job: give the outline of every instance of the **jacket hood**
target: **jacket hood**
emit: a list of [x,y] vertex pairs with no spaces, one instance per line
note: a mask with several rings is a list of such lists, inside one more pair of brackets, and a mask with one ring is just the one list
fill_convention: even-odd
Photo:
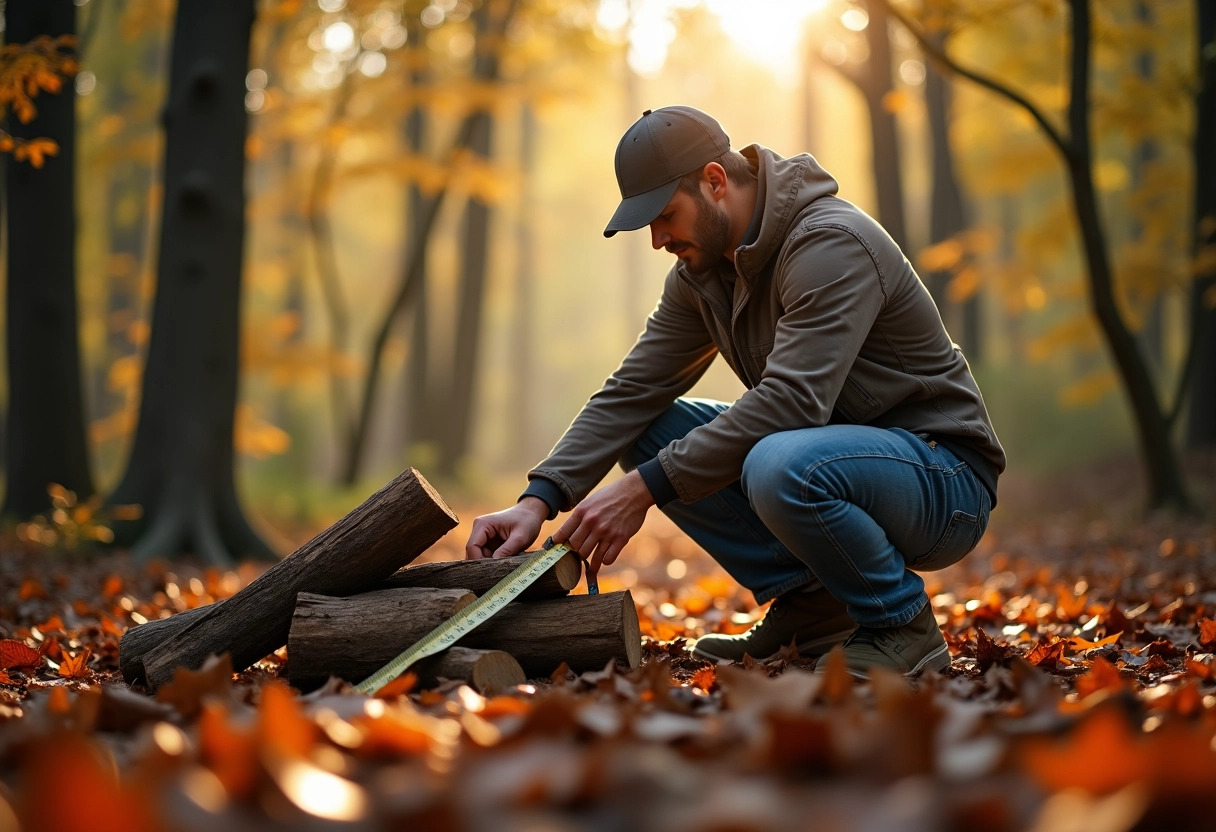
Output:
[[810,154],[801,154],[787,158],[782,157],[762,145],[752,144],[739,151],[757,170],[757,199],[763,203],[763,212],[758,237],[754,243],[739,248],[736,254],[736,268],[743,277],[750,277],[760,271],[777,252],[788,237],[790,226],[807,205],[820,198],[837,194],[839,187],[837,182]]

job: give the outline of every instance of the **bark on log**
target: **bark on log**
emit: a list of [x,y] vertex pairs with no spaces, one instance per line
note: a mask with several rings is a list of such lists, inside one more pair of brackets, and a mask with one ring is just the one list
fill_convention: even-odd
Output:
[[152,690],[171,680],[178,667],[198,668],[210,654],[230,653],[234,668],[240,670],[286,643],[298,592],[310,592],[333,596],[350,595],[372,587],[415,558],[458,523],[454,513],[417,470],[408,469],[343,518],[271,568],[228,600],[208,606],[186,625],[127,664],[135,678],[144,680]]
[[476,648],[503,650],[516,658],[529,678],[548,677],[564,660],[575,673],[601,669],[611,660],[621,661],[630,669],[637,668],[641,658],[641,640],[637,612],[630,591],[624,591],[595,595],[579,595],[520,604],[510,604],[460,640],[457,645]]
[[[546,677],[564,661],[576,672],[601,669],[611,660],[620,660],[632,669],[638,665],[641,656],[640,635],[637,615],[631,594],[625,591],[594,596],[581,595],[523,603],[511,603],[460,640],[458,646],[506,651],[518,661],[528,678]],[[288,672],[293,685],[322,683],[330,674],[358,683],[390,661],[440,623],[442,618],[427,626],[418,623],[409,603],[398,602],[396,594],[417,590],[397,589],[372,592],[346,598],[322,598],[302,593],[288,648]],[[367,621],[376,620],[376,637],[370,637]],[[320,619],[320,611],[330,617]]]
[[[519,564],[527,553],[512,558],[435,562],[404,567],[373,587],[379,589],[407,587],[464,588],[478,595],[483,594]],[[146,653],[171,636],[187,628],[211,608],[205,606],[178,613],[168,618],[150,620],[144,624],[129,629],[121,636],[119,662],[124,679],[130,684],[142,680],[143,668],[140,660]],[[563,557],[520,595],[520,601],[564,596],[579,583],[582,572],[582,564],[578,557],[572,553]]]
[[[434,562],[409,566],[399,570],[380,584],[377,588],[410,587],[436,587],[465,588],[479,596],[492,588],[495,584],[520,565],[525,557],[533,553],[524,553],[514,557]],[[533,600],[565,596],[578,584],[582,574],[582,563],[574,553],[568,553],[521,593],[517,600]]]
[[288,675],[292,685],[302,690],[309,690],[323,683],[332,675],[356,684],[381,668],[393,658],[475,599],[475,594],[459,588],[398,588],[366,592],[347,599],[300,592],[291,622],[288,644]]
[[422,660],[411,670],[417,674],[420,688],[434,687],[441,678],[465,681],[481,693],[491,695],[510,687],[524,683],[527,677],[518,662],[506,652],[499,650],[479,650],[458,646],[454,646],[439,654]]

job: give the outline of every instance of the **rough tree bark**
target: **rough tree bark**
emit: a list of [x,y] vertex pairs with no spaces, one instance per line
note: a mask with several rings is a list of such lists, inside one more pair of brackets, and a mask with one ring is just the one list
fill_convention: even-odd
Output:
[[[5,514],[26,518],[49,508],[48,484],[55,482],[86,498],[93,493],[86,440],[76,298],[75,135],[75,96],[73,80],[67,78],[59,94],[42,94],[34,101],[39,114],[27,126],[10,117],[6,128],[16,137],[49,137],[60,146],[57,155],[47,157],[42,168],[8,157],[6,162],[7,280],[6,318],[9,407],[5,438]],[[70,35],[75,33],[76,7],[72,0],[10,0],[5,9],[5,43],[26,43],[41,35]]]
[[116,529],[122,542],[132,542],[137,560],[192,551],[211,563],[225,564],[244,556],[274,558],[273,553],[249,525],[237,497],[234,480],[234,423],[239,371],[240,303],[245,213],[244,187],[246,122],[244,95],[255,0],[180,0],[175,17],[168,98],[163,117],[165,126],[164,201],[157,267],[158,280],[137,432],[128,467],[110,502],[143,506],[140,522]]

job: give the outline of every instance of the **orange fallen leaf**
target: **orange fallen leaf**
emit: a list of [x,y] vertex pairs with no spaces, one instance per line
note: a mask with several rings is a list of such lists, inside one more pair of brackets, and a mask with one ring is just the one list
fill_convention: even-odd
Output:
[[318,738],[320,730],[316,723],[304,716],[297,699],[288,687],[280,681],[272,679],[263,683],[258,710],[258,736],[260,747],[269,748],[284,756],[298,758],[307,756]]
[[172,705],[184,716],[188,718],[198,713],[204,699],[211,696],[227,698],[231,690],[232,669],[231,658],[227,653],[220,657],[210,656],[199,670],[195,671],[183,667],[176,671],[171,681],[160,688],[156,695],[157,700]]
[[1090,671],[1076,680],[1076,689],[1079,696],[1083,699],[1095,693],[1105,690],[1117,690],[1126,686],[1122,676],[1118,669],[1107,660],[1100,658],[1093,661],[1090,667]]
[[1072,787],[1082,789],[1095,794],[1106,794],[1143,779],[1147,774],[1147,761],[1125,714],[1118,705],[1104,703],[1095,707],[1067,736],[1058,739],[1041,736],[1029,737],[1018,746],[1015,756],[1024,772],[1050,792]]
[[1070,590],[1059,588],[1056,609],[1057,617],[1063,621],[1072,621],[1076,619],[1085,611],[1088,600],[1088,595],[1075,596]]
[[256,738],[253,729],[234,726],[229,719],[227,707],[223,703],[210,701],[202,705],[197,725],[197,731],[200,761],[214,773],[230,796],[238,800],[250,796],[257,785],[259,778],[259,767]]
[[1204,647],[1208,649],[1216,649],[1216,620],[1209,618],[1202,618],[1197,622],[1199,633],[1199,643]]
[[0,669],[36,670],[41,664],[47,649],[47,643],[44,641],[43,648],[36,650],[28,646],[24,642],[13,639],[5,639],[0,642]]
[[385,685],[376,692],[375,696],[380,699],[394,699],[401,695],[407,694],[414,689],[417,684],[418,680],[417,674],[410,672],[406,672]]
[[115,574],[111,574],[106,579],[102,589],[102,594],[104,597],[111,598],[116,596],[122,592],[124,587],[124,582],[122,578]]
[[1054,636],[1049,639],[1045,638],[1035,645],[1027,655],[1025,660],[1033,665],[1050,670],[1057,669],[1060,663],[1065,661],[1063,654],[1069,642]]
[[85,647],[75,656],[65,656],[59,667],[59,676],[70,679],[83,679],[90,675],[92,670],[86,665],[91,653],[91,648]]
[[1210,663],[1204,663],[1194,660],[1188,658],[1185,663],[1188,675],[1192,677],[1207,680],[1216,679],[1216,664]]
[[716,673],[714,666],[710,665],[698,669],[693,675],[691,679],[691,685],[709,693],[717,683]]
[[1082,651],[1099,648],[1117,643],[1123,632],[1117,632],[1109,636],[1092,642],[1080,637],[1073,637],[1069,640],[1075,650]]
[[30,600],[36,598],[45,599],[48,597],[46,591],[40,582],[33,578],[28,578],[23,581],[19,594],[20,600]]

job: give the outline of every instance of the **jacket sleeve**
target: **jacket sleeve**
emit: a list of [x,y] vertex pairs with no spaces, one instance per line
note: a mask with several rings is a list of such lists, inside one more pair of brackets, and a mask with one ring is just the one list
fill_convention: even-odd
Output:
[[528,473],[529,481],[539,477],[551,481],[561,490],[565,501],[560,510],[570,510],[597,485],[649,424],[699,380],[718,353],[697,307],[689,298],[674,268],[668,274],[660,300],[648,318],[644,330],[618,368],[583,407],[547,458]]
[[775,432],[827,425],[846,378],[887,299],[884,277],[869,247],[851,231],[837,226],[815,226],[797,231],[787,243],[771,278],[782,309],[776,324],[774,342],[761,381],[716,418],[667,446],[658,456],[664,470],[683,502],[692,502],[740,478],[747,452],[762,438]]

